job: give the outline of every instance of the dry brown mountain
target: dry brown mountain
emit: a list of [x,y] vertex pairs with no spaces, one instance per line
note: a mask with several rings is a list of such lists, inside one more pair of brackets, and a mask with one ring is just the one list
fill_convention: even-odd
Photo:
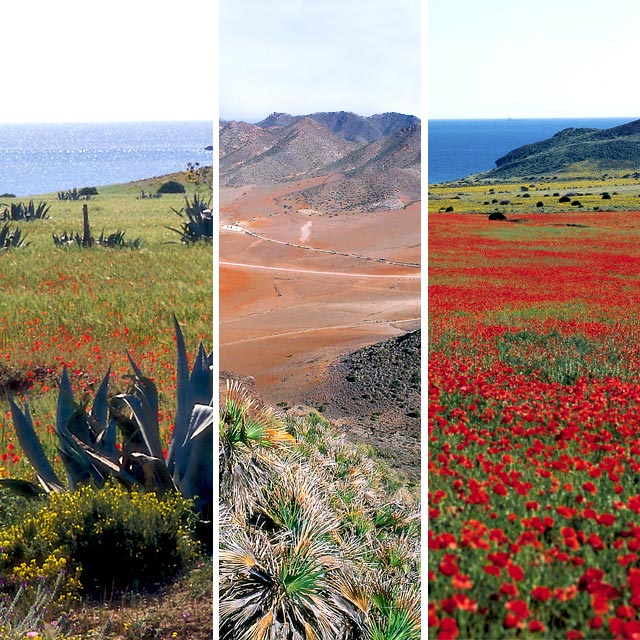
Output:
[[[222,182],[230,186],[238,186],[246,184],[263,184],[291,180],[309,172],[314,171],[343,157],[355,148],[356,144],[337,136],[311,118],[301,118],[288,127],[269,129],[243,123],[232,123],[235,130],[229,131],[232,125],[225,127],[220,134],[221,141],[220,174]],[[238,150],[245,144],[247,157],[238,162]]]
[[268,128],[288,126],[304,117],[310,118],[318,122],[335,134],[347,140],[361,144],[369,143],[401,130],[420,121],[416,116],[391,112],[364,117],[351,112],[339,111],[337,112],[318,112],[303,116],[294,116],[284,113],[273,113],[264,120],[256,124],[261,127]]
[[274,136],[268,131],[255,125],[240,121],[232,121],[225,124],[221,129],[219,134],[220,140],[219,149],[220,161],[228,170],[258,155],[271,147],[275,142]]
[[400,209],[413,202],[420,200],[421,138],[421,125],[417,124],[373,142],[352,152],[338,161],[322,168],[316,174],[330,174],[332,179],[290,195],[288,199],[282,201],[281,205],[304,201],[310,208],[328,211],[379,210]]
[[[240,122],[229,122],[220,129],[220,179],[222,185],[233,186],[276,183],[310,177],[327,176],[327,180],[310,188],[291,194],[278,205],[299,208],[309,207],[328,211],[355,210],[399,209],[420,199],[420,121],[413,116],[391,113],[366,118],[345,112],[296,116],[276,112],[256,125]],[[366,143],[347,140],[345,136],[353,138],[374,137],[374,141]],[[407,122],[411,123],[401,129],[397,127]]]

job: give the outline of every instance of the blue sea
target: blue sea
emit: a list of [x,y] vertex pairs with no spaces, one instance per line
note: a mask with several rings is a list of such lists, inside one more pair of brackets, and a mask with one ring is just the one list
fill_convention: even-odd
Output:
[[187,121],[183,122],[160,122],[41,124],[0,124],[0,194],[9,193],[18,196],[34,195],[69,189],[120,183],[157,176],[186,169],[187,163],[199,162],[203,166],[212,164],[212,151],[205,151],[206,147],[213,144],[213,123],[209,121]]
[[495,161],[510,151],[521,146],[549,138],[559,131],[570,127],[593,128],[605,129],[632,121],[638,118],[623,118],[501,119],[457,120],[428,120],[428,183],[438,183],[459,179],[475,173],[495,168]]

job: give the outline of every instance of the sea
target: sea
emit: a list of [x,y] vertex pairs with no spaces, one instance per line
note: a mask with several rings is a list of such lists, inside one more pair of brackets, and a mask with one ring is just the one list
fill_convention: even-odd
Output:
[[432,184],[456,180],[480,172],[495,168],[495,161],[510,151],[521,146],[549,138],[559,131],[571,127],[606,129],[638,119],[633,117],[621,118],[495,119],[436,119],[428,121],[428,182]]
[[0,195],[11,194],[20,197],[49,193],[70,189],[121,183],[158,176],[186,169],[188,163],[198,163],[202,166],[212,165],[213,152],[205,148],[213,144],[213,121],[172,121],[166,122],[70,123],[42,124],[0,124]]

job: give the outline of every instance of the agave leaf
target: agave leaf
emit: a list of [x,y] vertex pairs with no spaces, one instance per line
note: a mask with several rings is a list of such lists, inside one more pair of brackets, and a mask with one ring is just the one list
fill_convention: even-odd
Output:
[[[122,394],[116,397],[120,399],[130,408],[136,424],[143,439],[149,455],[162,459],[164,457],[161,443],[157,418],[157,408],[154,412],[147,401],[140,398],[136,395],[130,394]],[[156,402],[155,406],[157,407],[157,392],[156,395]]]
[[140,485],[134,476],[124,469],[116,462],[102,455],[98,452],[92,449],[87,445],[78,440],[77,445],[82,448],[84,452],[92,461],[105,477],[111,475],[123,483],[130,488]]
[[186,463],[184,467],[177,465],[176,471],[182,471],[178,478],[174,472],[175,484],[186,498],[196,498],[196,508],[204,520],[209,520],[213,513],[213,421],[213,407],[197,405],[189,430],[192,435],[189,439],[189,445],[184,448]]
[[[182,477],[190,456],[188,439],[192,433],[190,423],[193,419],[195,407],[199,405],[206,406],[212,402],[213,391],[212,353],[207,355],[201,342],[187,385],[182,379],[178,387],[181,393],[180,400],[176,413],[176,422],[170,452],[175,455],[175,460],[171,460],[178,466],[177,473],[178,477]],[[186,353],[183,341],[178,343],[178,351],[179,355],[178,370],[183,376],[187,367],[186,360]],[[182,364],[180,360],[180,351],[184,355]]]
[[131,463],[133,470],[137,467],[141,469],[144,482],[144,486],[147,491],[153,491],[161,495],[169,491],[175,491],[176,487],[166,466],[164,460],[138,452],[134,452],[131,456]]
[[[106,478],[95,466],[92,461],[83,448],[78,443],[84,441],[76,435],[70,432],[67,428],[63,426],[59,434],[60,447],[59,448],[60,455],[66,471],[71,491],[79,486],[93,481],[99,488],[103,485]],[[88,442],[84,444],[91,446]]]
[[106,427],[99,435],[96,441],[96,444],[102,454],[114,460],[118,457],[118,451],[116,446],[117,424],[116,420],[110,419]]
[[[180,455],[175,468],[174,477],[178,483],[181,482],[190,466],[193,464],[192,457],[192,448],[203,448],[202,440],[206,435],[207,430],[213,431],[214,419],[214,413],[212,405],[195,404],[193,409],[187,437],[180,447]],[[213,474],[213,467],[211,462],[211,471]]]
[[134,371],[135,375],[139,378],[145,377],[144,376],[142,372],[136,363],[133,359],[130,353],[127,350],[126,354],[130,364]]
[[25,399],[25,409],[24,413],[16,403],[10,394],[8,398],[10,404],[13,420],[19,442],[25,455],[26,455],[36,472],[38,479],[47,493],[54,491],[63,491],[64,487],[56,475],[51,465],[44,452],[42,445],[37,437],[29,411],[28,407],[28,403]]
[[98,431],[101,432],[107,428],[108,424],[108,387],[111,368],[110,365],[95,395],[91,411],[91,415],[99,427]]
[[[66,366],[64,366],[59,384],[59,390],[56,414],[56,430],[60,433],[62,427],[66,427],[79,406],[74,397],[69,376]],[[78,432],[76,435],[81,436]]]
[[16,495],[27,498],[41,497],[47,493],[39,486],[33,483],[20,479],[0,478],[0,488],[5,488],[7,489]]
[[194,362],[191,375],[189,382],[190,400],[191,406],[195,404],[207,404],[211,401],[213,394],[213,375],[212,368],[213,362],[212,353],[208,355],[205,351],[202,342],[199,345],[198,353]]
[[175,314],[173,318],[176,337],[177,360],[176,367],[176,411],[173,435],[171,441],[167,458],[167,466],[172,473],[176,462],[176,453],[186,440],[187,436],[190,417],[189,382],[189,372],[186,348],[183,335]]

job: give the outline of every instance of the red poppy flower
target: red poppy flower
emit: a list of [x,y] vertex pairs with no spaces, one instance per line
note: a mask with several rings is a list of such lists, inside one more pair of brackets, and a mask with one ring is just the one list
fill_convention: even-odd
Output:
[[621,605],[617,607],[616,613],[617,617],[621,618],[632,619],[636,618],[636,612],[634,608],[630,606],[626,605]]
[[437,638],[439,640],[454,640],[458,637],[459,633],[457,622],[454,618],[445,618],[440,621],[440,627]]
[[503,622],[503,628],[507,629],[513,628],[520,625],[520,619],[515,615],[511,614],[507,614]]
[[542,632],[546,631],[546,627],[541,621],[535,620],[531,620],[528,625],[529,631],[533,633],[538,632]]
[[531,615],[526,603],[524,600],[513,600],[506,603],[505,606],[509,611],[515,615],[520,619],[526,618]]
[[636,620],[630,620],[624,624],[624,635],[625,639],[632,640],[640,640],[640,621]]
[[507,570],[512,579],[518,582],[524,578],[525,574],[523,570],[517,565],[512,563],[508,563]]
[[544,586],[540,586],[532,589],[531,593],[531,597],[535,600],[540,600],[538,601],[544,602],[548,600],[553,596],[549,588]]
[[519,591],[516,585],[513,583],[506,582],[501,585],[499,589],[499,593],[513,598],[519,595]]
[[596,630],[601,628],[603,624],[603,618],[600,616],[595,616],[589,620],[588,625],[590,629],[592,629]]

